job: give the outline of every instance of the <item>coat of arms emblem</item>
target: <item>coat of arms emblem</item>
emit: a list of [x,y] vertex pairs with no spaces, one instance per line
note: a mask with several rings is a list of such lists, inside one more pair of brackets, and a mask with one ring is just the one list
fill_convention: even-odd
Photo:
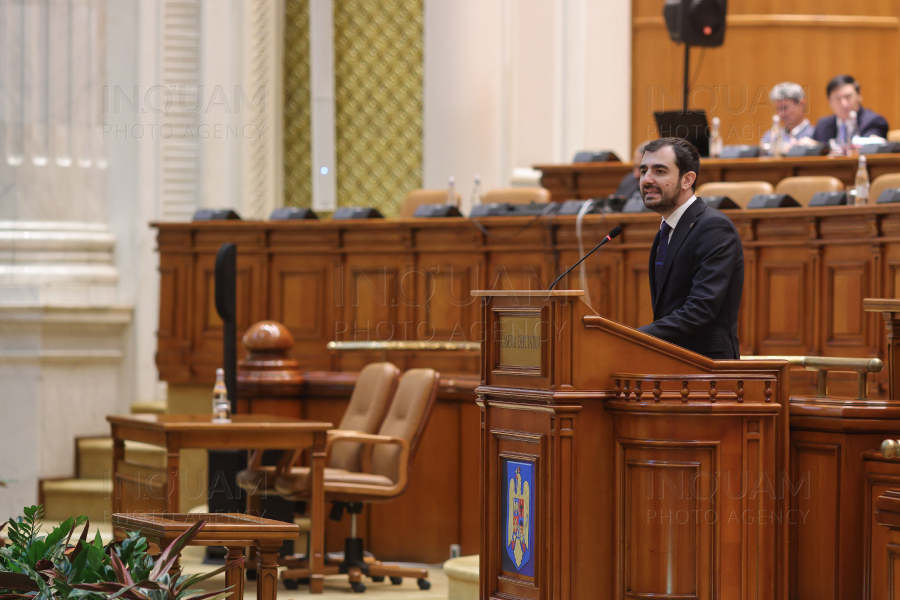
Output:
[[532,524],[533,520],[532,511],[533,464],[507,461],[507,475],[508,483],[506,533],[505,539],[507,553],[517,571],[524,574],[533,575],[533,568],[524,568],[529,565],[532,553],[533,539]]

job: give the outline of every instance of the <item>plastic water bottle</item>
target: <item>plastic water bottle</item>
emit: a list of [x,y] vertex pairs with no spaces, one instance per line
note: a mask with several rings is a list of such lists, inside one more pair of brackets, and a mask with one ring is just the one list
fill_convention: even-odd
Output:
[[771,155],[775,157],[781,157],[783,154],[783,145],[782,130],[779,115],[773,115],[772,122],[770,140],[770,145]]
[[856,111],[851,111],[849,116],[846,134],[846,142],[848,146],[852,144],[853,137],[857,135],[858,127],[857,120],[858,116]]
[[450,176],[448,180],[448,184],[447,199],[446,204],[450,205],[457,206],[457,200],[455,190],[455,176]]
[[867,171],[867,162],[865,154],[859,156],[858,168],[855,179],[855,189],[856,193],[855,198],[855,205],[864,205],[868,203],[869,190],[870,184],[869,177]]
[[224,380],[224,369],[218,368],[216,371],[216,381],[213,392],[212,406],[213,412],[213,422],[224,423],[230,422],[231,406],[228,396],[227,389]]
[[481,205],[481,201],[480,184],[481,184],[480,175],[475,174],[473,188],[471,198],[471,206]]
[[717,116],[712,119],[712,129],[710,139],[710,157],[717,157],[721,156],[723,145],[723,140],[720,131],[720,120]]

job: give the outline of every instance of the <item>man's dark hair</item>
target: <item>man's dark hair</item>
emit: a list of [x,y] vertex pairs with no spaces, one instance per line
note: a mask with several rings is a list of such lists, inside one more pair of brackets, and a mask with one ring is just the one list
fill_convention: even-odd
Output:
[[649,142],[644,149],[642,156],[648,152],[655,152],[667,146],[672,146],[675,156],[675,163],[679,171],[679,180],[688,172],[693,171],[697,175],[691,189],[696,189],[696,182],[699,177],[700,169],[700,158],[699,153],[695,146],[682,138],[666,137]]
[[845,74],[835,76],[827,85],[826,91],[827,93],[827,98],[836,89],[845,85],[850,84],[854,85],[856,92],[859,93],[860,89],[859,83],[850,75]]

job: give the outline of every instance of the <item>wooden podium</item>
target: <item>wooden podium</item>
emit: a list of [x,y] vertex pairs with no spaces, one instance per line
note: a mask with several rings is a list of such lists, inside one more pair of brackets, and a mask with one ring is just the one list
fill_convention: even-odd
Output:
[[480,598],[587,599],[737,598],[788,599],[788,526],[800,517],[792,513],[790,498],[803,487],[791,481],[788,466],[788,364],[782,361],[714,361],[596,315],[580,298],[581,291],[473,291],[481,300],[485,336],[481,384],[477,389],[481,411],[482,532],[480,562]]

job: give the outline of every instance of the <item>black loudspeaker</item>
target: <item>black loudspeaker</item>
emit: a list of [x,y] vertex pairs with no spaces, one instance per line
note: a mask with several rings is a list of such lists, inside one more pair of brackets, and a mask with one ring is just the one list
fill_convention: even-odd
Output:
[[900,202],[900,188],[888,188],[883,191],[879,196],[876,201],[877,204],[895,203]]
[[528,204],[517,204],[511,205],[508,214],[511,216],[538,216],[552,214],[556,213],[561,205],[555,202],[543,203],[532,202]]
[[196,210],[192,218],[193,221],[222,220],[240,220],[240,216],[233,210],[229,209],[220,209],[203,208]]
[[860,154],[871,154],[894,153],[900,152],[900,142],[882,142],[884,143],[865,144],[860,149]]
[[489,204],[479,204],[472,207],[469,216],[471,218],[477,217],[498,216],[502,216],[509,215],[512,207],[509,203],[491,203]]
[[727,196],[703,196],[702,199],[706,204],[708,206],[719,210],[740,209],[740,206]]
[[726,25],[727,0],[666,0],[664,7],[664,17],[670,37],[675,43],[683,43],[689,46],[717,47],[723,45]]
[[815,145],[796,144],[789,149],[785,154],[786,157],[796,157],[819,156],[828,154],[829,150],[828,146],[820,143],[813,144]]
[[719,158],[728,159],[745,158],[758,157],[760,154],[760,149],[758,146],[750,145],[725,145],[722,149]]
[[747,209],[754,209],[779,208],[796,207],[801,206],[794,198],[786,194],[760,194],[753,197],[748,204]]
[[809,207],[833,206],[846,205],[848,202],[847,193],[844,191],[825,191],[814,194],[809,203]]
[[[611,195],[607,198],[596,198],[589,200],[568,200],[564,201],[557,212],[560,215],[566,215],[577,216],[585,202],[593,202],[593,206],[584,214],[601,214],[606,212],[622,212],[624,206],[629,199],[619,196]],[[610,209],[607,211],[606,206]]]
[[602,151],[581,151],[577,152],[573,160],[574,163],[605,162],[621,162],[620,158],[611,150],[604,150]]
[[377,209],[369,207],[339,207],[333,214],[332,219],[335,220],[362,219],[383,218],[383,216]]
[[632,198],[627,201],[624,205],[622,209],[622,213],[633,213],[650,212],[650,209],[646,208],[641,198]]
[[269,217],[269,220],[294,220],[313,219],[318,220],[318,217],[315,212],[308,208],[288,207],[281,207],[273,210]]
[[463,215],[456,206],[449,204],[424,204],[417,207],[413,216],[417,218],[459,217]]

